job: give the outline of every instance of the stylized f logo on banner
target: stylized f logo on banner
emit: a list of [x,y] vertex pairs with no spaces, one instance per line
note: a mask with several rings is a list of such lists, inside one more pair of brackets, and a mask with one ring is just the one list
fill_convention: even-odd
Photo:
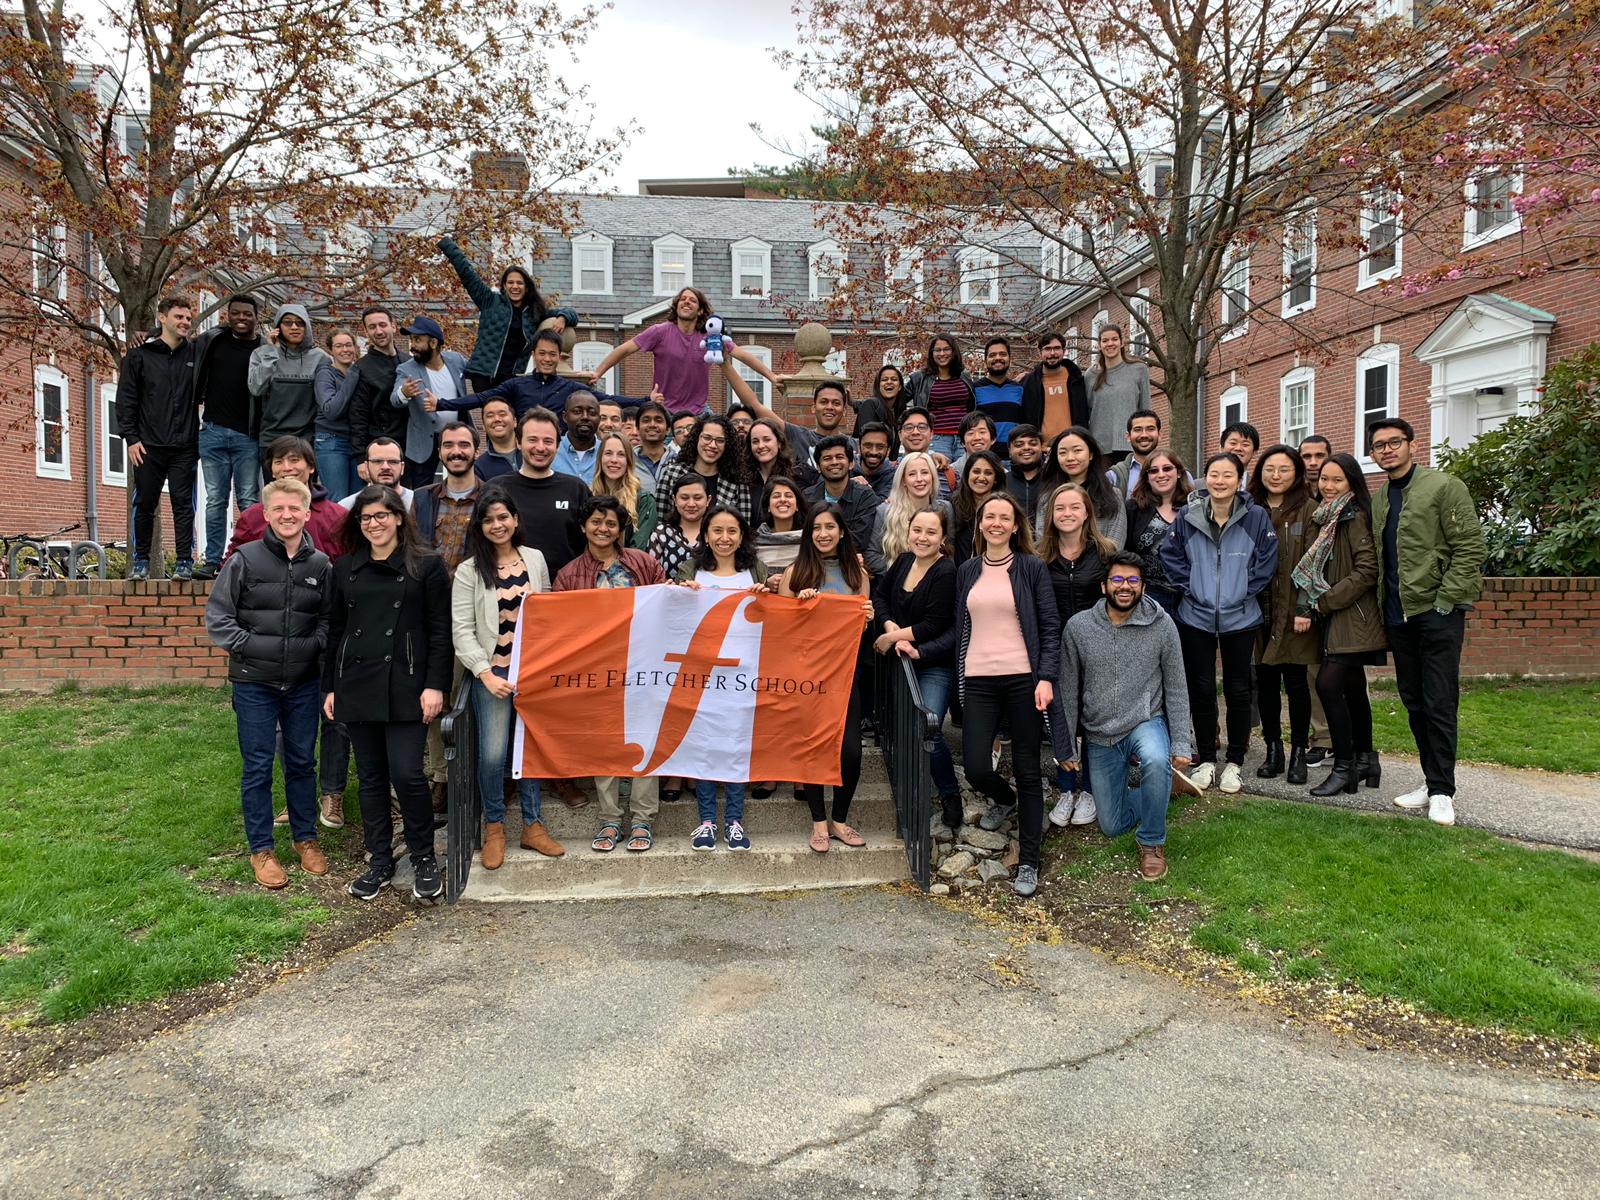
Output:
[[[679,665],[679,686],[673,688],[663,712],[654,749],[647,763],[637,770],[639,774],[650,775],[659,769],[681,745],[689,730],[699,709],[703,687],[683,687],[683,675],[704,676],[716,668],[738,666],[741,659],[718,657],[734,618],[742,604],[751,599],[746,593],[736,593],[720,600],[703,615],[684,654],[664,654],[664,662]],[[642,747],[629,746],[636,753],[642,753]]]

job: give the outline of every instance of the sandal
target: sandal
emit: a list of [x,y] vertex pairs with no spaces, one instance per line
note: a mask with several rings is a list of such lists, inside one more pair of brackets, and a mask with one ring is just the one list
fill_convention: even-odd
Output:
[[653,836],[651,824],[643,822],[637,822],[632,826],[626,849],[631,852],[641,853],[649,850],[653,845]]
[[814,829],[809,838],[809,846],[811,850],[819,854],[828,852],[830,848],[830,838],[826,831],[819,831]]
[[839,841],[848,847],[860,847],[865,846],[866,842],[849,824],[830,822],[828,826],[829,836]]
[[619,824],[612,822],[608,822],[601,827],[591,844],[592,850],[602,853],[608,853],[614,850],[621,837],[621,828]]

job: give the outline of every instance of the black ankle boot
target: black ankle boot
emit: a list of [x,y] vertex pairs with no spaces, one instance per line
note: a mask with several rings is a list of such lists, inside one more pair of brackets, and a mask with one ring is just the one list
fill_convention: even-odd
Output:
[[956,830],[962,825],[963,817],[963,803],[960,795],[941,796],[942,814],[945,825],[952,830]]
[[1282,741],[1267,741],[1266,746],[1266,756],[1263,765],[1256,770],[1256,777],[1261,778],[1271,778],[1282,774],[1285,768],[1285,762]]
[[1326,797],[1341,793],[1354,794],[1357,790],[1358,783],[1353,759],[1336,759],[1331,772],[1323,782],[1310,790],[1311,796]]
[[1302,785],[1307,782],[1306,748],[1295,744],[1291,749],[1287,767],[1286,781],[1290,784]]
[[1381,778],[1381,766],[1379,753],[1375,751],[1357,752],[1355,767],[1357,776],[1367,787],[1376,789],[1380,786]]

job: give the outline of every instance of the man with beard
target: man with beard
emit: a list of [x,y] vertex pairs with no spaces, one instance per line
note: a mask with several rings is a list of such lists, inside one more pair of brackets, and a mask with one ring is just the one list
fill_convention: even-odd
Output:
[[487,440],[475,466],[478,477],[485,481],[514,472],[521,467],[521,457],[516,440],[516,416],[510,400],[498,398],[483,403],[481,414]]
[[408,410],[395,408],[390,402],[401,354],[396,342],[397,326],[391,313],[383,307],[370,307],[363,311],[361,319],[369,350],[351,368],[358,372],[358,380],[350,409],[352,456],[364,460],[368,443],[375,437],[390,437],[402,442],[406,433]]
[[[408,511],[413,508],[415,493],[401,482],[405,467],[405,460],[399,444],[394,438],[378,437],[369,442],[365,464],[367,482],[371,484],[381,484],[396,490]],[[359,488],[356,493],[341,499],[338,504],[346,510],[350,509],[359,493]]]
[[882,507],[873,489],[863,480],[850,478],[850,470],[853,456],[849,439],[836,435],[824,440],[817,448],[817,467],[821,477],[818,483],[806,491],[806,498],[812,507],[831,505],[837,507],[869,572],[875,576],[882,574],[885,568],[882,549]]
[[989,337],[984,349],[986,373],[984,377],[970,379],[975,395],[975,412],[986,414],[995,426],[992,449],[1003,459],[1007,456],[1012,427],[1025,419],[1023,405],[1024,391],[1022,381],[1011,380],[1011,347],[1008,339],[1000,335]]
[[1130,498],[1142,475],[1144,465],[1159,446],[1162,424],[1159,415],[1148,409],[1138,409],[1129,416],[1126,427],[1130,453],[1115,464],[1107,474],[1112,484],[1125,502]]
[[1031,424],[1019,423],[1011,430],[1010,455],[1006,479],[1006,487],[1023,505],[1025,512],[1035,514],[1040,498],[1039,487],[1043,472],[1043,444],[1040,431]]
[[887,503],[891,491],[897,463],[890,459],[891,434],[887,425],[871,421],[858,430],[858,439],[860,458],[855,474],[871,487],[881,502]]
[[1041,336],[1036,343],[1041,359],[1023,380],[1021,420],[1039,428],[1044,444],[1050,444],[1056,436],[1072,425],[1088,426],[1089,408],[1085,381],[1079,367],[1065,356],[1064,340],[1060,332],[1050,331]]
[[420,316],[401,331],[410,338],[411,361],[399,363],[391,401],[395,408],[408,408],[404,452],[406,461],[405,482],[409,487],[418,488],[434,482],[439,460],[438,432],[450,418],[439,410],[467,394],[465,356],[444,348],[444,332],[439,323],[425,316]]
[[260,451],[253,429],[254,407],[247,383],[249,357],[263,340],[257,331],[259,301],[249,294],[236,294],[227,300],[224,323],[201,334],[195,344],[195,402],[203,409],[198,442],[202,476],[205,482],[204,559],[194,566],[195,579],[214,579],[219,571],[225,545],[230,494],[240,512],[258,502],[261,470]]
[[772,408],[761,402],[747,382],[735,374],[733,388],[740,401],[759,417],[783,424],[791,453],[796,463],[816,465],[815,456],[822,441],[835,436],[845,436],[854,454],[857,440],[844,434],[842,426],[845,414],[853,411],[843,384],[831,380],[818,384],[812,399],[814,427],[807,427],[785,421]]
[[598,451],[596,434],[600,416],[600,404],[597,398],[587,391],[579,390],[571,393],[566,399],[565,414],[566,432],[560,441],[553,466],[556,471],[571,475],[587,483],[594,478]]

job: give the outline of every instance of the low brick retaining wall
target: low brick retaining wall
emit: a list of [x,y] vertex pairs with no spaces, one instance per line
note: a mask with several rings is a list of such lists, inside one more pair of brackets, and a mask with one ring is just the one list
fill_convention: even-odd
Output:
[[[117,581],[73,582],[0,581],[0,691],[45,691],[75,678],[85,686],[179,682],[219,682],[226,679],[226,662],[204,634],[204,608],[209,584]],[[1600,578],[1486,579],[1482,600],[1469,617],[1463,664],[1464,674],[1600,677]]]

